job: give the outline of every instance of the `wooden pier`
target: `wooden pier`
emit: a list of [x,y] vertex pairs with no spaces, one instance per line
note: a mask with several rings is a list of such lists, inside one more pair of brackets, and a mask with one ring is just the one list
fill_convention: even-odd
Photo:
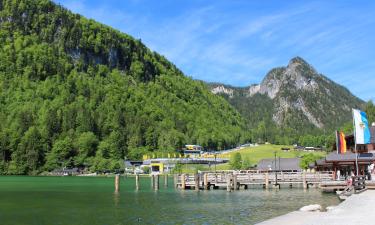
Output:
[[[341,191],[347,188],[348,184],[347,181],[343,180],[332,180],[330,181],[325,181],[320,184],[320,188],[324,191],[328,192]],[[370,189],[375,189],[375,181],[373,180],[365,180],[365,178],[364,176],[360,176],[358,177],[353,177],[352,180],[352,184],[355,188],[355,190]]]
[[314,173],[302,172],[266,172],[252,171],[248,171],[230,171],[208,172],[201,172],[198,174],[181,174],[176,176],[175,181],[176,187],[182,189],[193,189],[198,190],[202,189],[206,190],[223,188],[229,191],[243,189],[247,189],[251,186],[260,186],[266,188],[272,187],[275,188],[279,188],[283,185],[287,185],[290,187],[297,186],[301,186],[305,189],[311,186],[319,187],[322,182],[332,181],[332,172],[318,172]]

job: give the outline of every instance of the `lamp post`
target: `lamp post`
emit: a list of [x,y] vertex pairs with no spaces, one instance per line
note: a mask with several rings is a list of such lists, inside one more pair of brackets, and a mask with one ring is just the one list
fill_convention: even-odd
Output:
[[214,164],[215,168],[215,175],[216,173],[216,162],[217,154],[215,152],[214,156],[215,160]]
[[274,159],[275,163],[275,168],[274,166],[275,170],[275,180],[276,178],[275,184],[278,185],[277,175],[276,162],[277,162],[276,159],[277,161],[276,156],[276,152],[275,150],[274,155],[275,161]]

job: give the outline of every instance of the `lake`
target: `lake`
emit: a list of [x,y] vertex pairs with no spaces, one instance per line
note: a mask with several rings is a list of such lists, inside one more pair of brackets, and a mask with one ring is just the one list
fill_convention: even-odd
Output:
[[150,178],[140,178],[140,191],[135,191],[135,179],[131,177],[121,177],[121,185],[119,194],[114,194],[114,177],[38,177],[16,176],[1,176],[0,181],[0,224],[33,224],[37,225],[46,224],[80,224],[104,224],[109,225],[134,224],[252,224],[296,210],[305,205],[312,204],[320,204],[324,207],[338,204],[340,200],[333,194],[323,193],[318,189],[312,188],[306,191],[301,188],[295,188],[283,187],[279,190],[265,190],[261,188],[252,188],[229,193],[225,190],[218,190],[200,191],[188,190],[182,191],[173,188],[173,179],[169,179],[169,188],[164,187],[164,181],[160,179],[160,191],[151,190]]

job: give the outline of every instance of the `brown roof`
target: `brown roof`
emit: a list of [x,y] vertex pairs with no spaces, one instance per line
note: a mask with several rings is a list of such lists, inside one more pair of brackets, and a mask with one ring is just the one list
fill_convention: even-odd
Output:
[[273,158],[268,158],[266,159],[262,159],[257,165],[257,169],[260,170],[266,171],[271,170],[292,171],[301,171],[300,164],[300,158],[277,158],[275,164],[275,159]]
[[[325,159],[326,162],[348,162],[355,161],[356,159],[356,154],[351,152],[348,152],[344,154],[338,154],[335,152],[331,152],[333,153],[328,154]],[[375,156],[372,154],[374,153],[358,153],[358,161],[375,161]]]

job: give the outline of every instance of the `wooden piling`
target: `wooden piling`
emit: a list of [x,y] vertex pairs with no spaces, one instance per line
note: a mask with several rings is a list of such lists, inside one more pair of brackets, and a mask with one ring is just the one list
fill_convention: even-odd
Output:
[[239,187],[237,183],[237,176],[235,173],[233,176],[233,190],[239,190]]
[[305,189],[309,188],[308,187],[306,179],[306,175],[305,170],[302,175],[303,183],[303,188]]
[[136,190],[139,190],[139,174],[136,174],[135,178],[136,184]]
[[174,185],[176,189],[178,186],[178,177],[179,175],[178,174],[174,174]]
[[186,185],[185,174],[181,174],[181,189],[184,190],[185,190],[186,186],[185,183]]
[[151,188],[154,189],[155,185],[155,175],[151,175]]
[[167,172],[164,176],[164,186],[167,187],[168,187],[168,176]]
[[228,173],[227,176],[227,192],[231,192],[231,177]]
[[118,175],[115,175],[115,192],[118,193],[119,191],[120,179],[120,175],[116,174]]
[[203,176],[204,178],[204,189],[207,190],[209,189],[208,184],[208,174],[206,173],[205,172]]
[[269,173],[267,173],[269,172],[265,173],[265,184],[264,186],[267,190],[269,186]]
[[155,190],[158,190],[159,188],[159,175],[157,175],[159,174],[155,175]]
[[199,174],[195,174],[194,176],[195,186],[195,190],[198,191],[199,191],[199,185],[200,179],[199,178]]

